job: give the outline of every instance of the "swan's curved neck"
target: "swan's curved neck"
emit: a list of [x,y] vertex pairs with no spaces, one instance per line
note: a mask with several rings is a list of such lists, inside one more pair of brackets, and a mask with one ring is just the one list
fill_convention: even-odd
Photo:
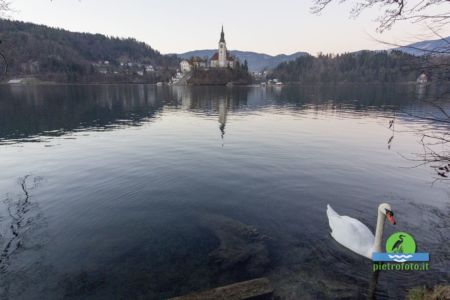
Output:
[[386,216],[379,210],[378,209],[378,213],[377,222],[375,235],[374,248],[374,252],[382,252],[381,243],[382,245],[382,238],[384,229],[384,225]]

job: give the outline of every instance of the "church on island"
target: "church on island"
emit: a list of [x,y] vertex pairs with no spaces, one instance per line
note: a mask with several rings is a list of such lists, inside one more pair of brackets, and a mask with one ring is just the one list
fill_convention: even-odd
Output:
[[214,53],[210,59],[208,64],[208,59],[203,59],[199,57],[192,57],[188,60],[183,60],[180,64],[180,68],[183,73],[190,72],[194,68],[200,68],[204,69],[209,67],[212,68],[231,68],[231,69],[235,67],[236,59],[231,55],[227,49],[224,31],[222,25],[222,29],[218,47],[218,51]]
[[218,50],[212,57],[210,61],[210,67],[213,68],[228,68],[226,67],[233,68],[234,66],[235,61],[234,59],[227,50],[224,31],[222,26],[221,36],[220,38]]

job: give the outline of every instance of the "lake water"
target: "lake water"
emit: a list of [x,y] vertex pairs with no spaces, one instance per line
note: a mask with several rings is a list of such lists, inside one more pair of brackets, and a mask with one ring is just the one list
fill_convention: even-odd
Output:
[[[403,297],[411,287],[442,283],[450,281],[450,223],[449,184],[444,181],[435,181],[435,171],[428,165],[416,167],[417,163],[409,160],[422,151],[416,130],[431,124],[409,117],[408,112],[426,112],[427,108],[418,101],[421,96],[414,86],[360,86],[262,88],[258,87],[215,88],[159,87],[142,85],[94,86],[0,86],[0,299],[163,299],[258,277],[269,277],[279,299],[326,299],[371,297],[395,299]],[[331,238],[325,207],[328,203],[339,213],[357,218],[374,230],[378,204],[389,202],[396,214],[397,226],[386,225],[385,238],[396,230],[407,231],[415,237],[419,250],[430,253],[430,271],[416,272],[388,271],[373,275],[371,262],[345,249]],[[387,146],[393,131],[388,128],[395,107],[400,111],[395,114],[394,140]],[[436,131],[449,129],[436,126]]]

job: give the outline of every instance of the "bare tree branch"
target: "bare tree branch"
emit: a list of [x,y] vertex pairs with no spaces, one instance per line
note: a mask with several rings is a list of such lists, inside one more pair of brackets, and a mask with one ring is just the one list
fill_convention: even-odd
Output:
[[[430,96],[424,96],[426,91],[431,89],[429,85],[425,84],[421,80],[417,87],[422,93],[421,100],[428,108],[423,112],[398,111],[403,114],[418,120],[428,121],[424,128],[415,130],[423,149],[423,153],[415,154],[415,158],[410,160],[418,162],[422,165],[433,163],[440,163],[436,166],[433,166],[439,179],[446,179],[450,177],[450,109],[449,105],[450,95],[450,41],[439,33],[439,30],[450,23],[450,0],[422,0],[418,1],[406,0],[353,0],[354,5],[350,13],[351,17],[357,17],[365,10],[371,8],[378,8],[381,12],[378,18],[379,25],[377,31],[382,32],[391,28],[396,23],[400,21],[408,21],[412,23],[424,22],[429,31],[443,41],[444,45],[430,49],[424,49],[414,46],[405,46],[372,38],[382,44],[412,50],[420,51],[424,56],[423,63],[421,70],[425,77],[425,82],[431,79],[434,89]],[[351,1],[347,0],[313,0],[312,12],[318,14],[333,2],[342,3]],[[393,131],[388,140],[388,148],[390,149],[394,139],[395,108],[393,117],[388,126]],[[430,8],[439,7],[439,13],[430,13]]]
[[[382,32],[391,28],[396,22],[408,20],[412,22],[421,22],[426,20],[430,20],[433,26],[442,26],[450,22],[450,0],[425,0],[414,3],[414,1],[408,0],[360,0],[355,3],[350,13],[351,16],[356,17],[360,15],[364,10],[375,7],[383,11],[377,20],[379,23],[378,31]],[[313,6],[311,9],[313,13],[318,14],[322,12],[330,3],[335,2],[341,3],[349,1],[346,0],[313,0]],[[427,10],[431,7],[435,7],[440,5],[441,13],[437,14],[429,14]]]
[[4,0],[0,0],[0,17],[7,17],[9,12],[11,12],[12,11],[11,6],[11,2]]

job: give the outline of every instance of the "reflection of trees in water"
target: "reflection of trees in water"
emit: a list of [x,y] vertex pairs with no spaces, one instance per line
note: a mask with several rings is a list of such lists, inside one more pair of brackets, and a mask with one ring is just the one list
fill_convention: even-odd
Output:
[[7,195],[6,199],[3,201],[4,207],[3,215],[0,219],[0,223],[2,231],[0,235],[0,273],[3,279],[0,283],[0,298],[8,300],[10,287],[12,282],[7,278],[9,274],[10,259],[20,250],[24,250],[31,249],[31,245],[27,244],[26,239],[35,227],[40,216],[38,204],[31,201],[31,192],[39,186],[43,179],[42,177],[35,177],[27,175],[17,181],[20,187],[21,193],[14,197]]
[[227,99],[228,104],[231,109],[239,109],[247,104],[249,94],[252,89],[246,88],[230,88],[213,86],[215,87],[201,86],[203,87],[173,87],[170,91],[172,100],[169,104],[176,106],[180,105],[184,109],[207,113],[216,112],[219,110],[220,101]]
[[0,140],[25,139],[36,138],[36,136],[59,136],[78,129],[87,129],[108,130],[118,127],[139,125],[155,115],[162,107],[162,103],[159,99],[164,97],[152,87],[143,85],[118,86],[61,86],[32,86],[28,87],[8,86],[0,87],[0,98],[4,99],[0,104]]
[[157,88],[144,85],[114,85],[110,86],[34,86],[26,87],[8,86],[0,87],[0,97],[6,101],[0,101],[0,143],[5,142],[39,141],[42,136],[59,136],[75,130],[106,130],[139,125],[154,117],[164,106],[177,107],[206,114],[218,113],[220,101],[227,99],[229,111],[246,110],[259,110],[272,105],[281,106],[288,105],[292,111],[307,109],[314,111],[342,112],[365,111],[373,109],[377,112],[384,109],[388,110],[395,105],[405,106],[411,103],[411,93],[415,94],[414,86],[378,85],[292,86],[274,89],[255,87],[174,87],[170,88],[164,87]]
[[278,104],[295,104],[298,106],[305,106],[320,110],[347,109],[356,111],[363,110],[367,110],[375,107],[379,110],[384,108],[388,109],[394,105],[403,106],[411,104],[415,90],[415,85],[377,84],[339,84],[337,85],[320,85],[292,86],[284,87],[279,91],[268,95],[275,99]]
[[417,84],[415,87],[415,92],[412,98],[415,99],[414,106],[408,106],[396,105],[392,106],[392,118],[389,122],[389,129],[392,129],[393,134],[388,141],[388,147],[390,150],[394,136],[394,125],[397,119],[405,119],[410,123],[417,125],[412,129],[404,130],[404,132],[413,132],[418,138],[422,151],[413,155],[403,156],[409,160],[415,162],[415,167],[427,165],[435,169],[436,177],[433,183],[439,180],[449,180],[450,172],[450,135],[449,131],[450,125],[450,107],[447,100],[450,94],[448,84],[440,86],[435,84],[431,85]]

